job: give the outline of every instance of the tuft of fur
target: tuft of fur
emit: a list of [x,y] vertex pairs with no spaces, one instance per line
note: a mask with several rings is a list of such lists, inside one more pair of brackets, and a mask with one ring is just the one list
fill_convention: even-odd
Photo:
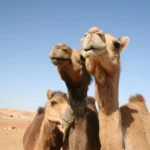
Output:
[[37,111],[37,115],[39,115],[44,114],[45,110],[45,107],[39,107]]
[[144,102],[145,104],[145,97],[144,99],[143,95],[139,94],[134,95],[136,96],[130,96],[129,101],[131,103],[140,102]]
[[149,112],[144,98],[143,95],[139,94],[134,95],[136,96],[131,96],[129,99],[129,104],[133,104],[137,106],[138,106],[138,110],[141,114],[145,115],[150,113]]
[[66,93],[64,93],[60,91],[55,91],[52,93],[52,97],[55,95],[59,95],[65,98],[67,98],[67,97]]
[[88,95],[87,100],[88,105],[90,103],[95,104],[95,100],[94,97],[90,96],[89,97]]

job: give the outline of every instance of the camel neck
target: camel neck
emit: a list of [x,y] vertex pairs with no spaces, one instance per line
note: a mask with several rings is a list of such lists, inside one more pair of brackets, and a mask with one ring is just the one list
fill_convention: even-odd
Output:
[[113,149],[116,150],[122,150],[122,137],[121,124],[121,120],[119,108],[118,97],[118,90],[119,76],[117,73],[116,75],[110,76],[106,75],[105,78],[105,82],[104,84],[100,84],[96,79],[95,91],[95,95],[98,102],[99,110],[100,129],[101,129],[99,134],[100,134],[102,149],[109,150]]
[[[65,69],[67,70],[60,68],[58,69],[62,79],[63,79],[66,84],[68,90],[69,100],[71,106],[76,116],[81,116],[81,117],[85,115],[86,110],[87,106],[87,101],[86,101],[88,86],[90,84],[91,78],[85,67],[83,67],[82,74],[81,76],[78,72],[78,76],[76,78],[76,76],[74,77],[70,75],[70,70],[68,66],[68,68],[69,69]],[[73,68],[74,67],[70,67],[71,68]]]
[[104,114],[109,115],[117,110],[118,110],[119,106],[118,97],[118,88],[119,80],[118,75],[109,76],[107,75],[106,74],[105,81],[103,84],[99,83],[96,79],[95,90],[95,97],[98,101],[98,105],[101,112],[102,110]]
[[83,117],[85,114],[87,106],[87,100],[86,102],[87,92],[87,88],[83,88],[81,85],[81,87],[75,88],[76,87],[70,88],[68,89],[69,101],[72,108],[74,112],[77,117]]

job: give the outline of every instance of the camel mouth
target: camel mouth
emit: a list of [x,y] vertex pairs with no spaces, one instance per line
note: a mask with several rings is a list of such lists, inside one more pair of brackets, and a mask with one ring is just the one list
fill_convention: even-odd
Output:
[[90,48],[88,49],[83,49],[82,52],[82,56],[86,58],[87,57],[95,56],[103,54],[106,50],[106,49]]
[[102,51],[103,53],[105,49],[101,49],[92,48],[88,49],[84,49],[85,53],[92,53],[97,55],[102,53]]
[[101,49],[93,48],[92,47],[88,49],[84,49],[85,52],[96,51],[96,52],[100,52],[104,50],[105,49]]
[[83,48],[85,52],[88,51],[86,52],[90,51],[94,51],[99,49],[95,48],[93,47],[95,46],[89,46],[91,47],[87,47]]
[[69,126],[74,120],[75,119],[73,114],[68,114],[70,115],[64,118],[60,113],[61,122],[62,120],[62,125],[67,126]]
[[70,60],[70,58],[66,58],[56,57],[51,57],[51,60],[54,61],[66,61]]
[[57,66],[58,65],[64,65],[69,63],[70,62],[70,58],[66,58],[56,57],[52,57],[50,58],[52,63]]
[[93,49],[86,49],[83,51],[91,51]]
[[49,122],[52,122],[58,124],[56,125],[60,125],[62,124],[58,121],[53,121],[48,119]]
[[68,125],[72,124],[73,120],[67,120],[61,117],[63,127],[64,126],[70,126]]

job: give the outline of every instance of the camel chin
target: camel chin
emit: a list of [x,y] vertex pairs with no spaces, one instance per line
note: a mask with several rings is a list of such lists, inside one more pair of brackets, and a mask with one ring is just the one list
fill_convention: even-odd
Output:
[[65,58],[67,59],[63,58],[50,58],[52,63],[57,66],[60,65],[65,65],[69,64],[70,60],[70,59]]

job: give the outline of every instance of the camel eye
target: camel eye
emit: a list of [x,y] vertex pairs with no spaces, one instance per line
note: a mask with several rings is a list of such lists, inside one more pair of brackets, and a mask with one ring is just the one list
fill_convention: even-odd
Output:
[[121,45],[119,42],[114,42],[114,47],[118,49],[122,46]]
[[57,104],[56,100],[52,100],[51,102],[51,106],[53,106]]

